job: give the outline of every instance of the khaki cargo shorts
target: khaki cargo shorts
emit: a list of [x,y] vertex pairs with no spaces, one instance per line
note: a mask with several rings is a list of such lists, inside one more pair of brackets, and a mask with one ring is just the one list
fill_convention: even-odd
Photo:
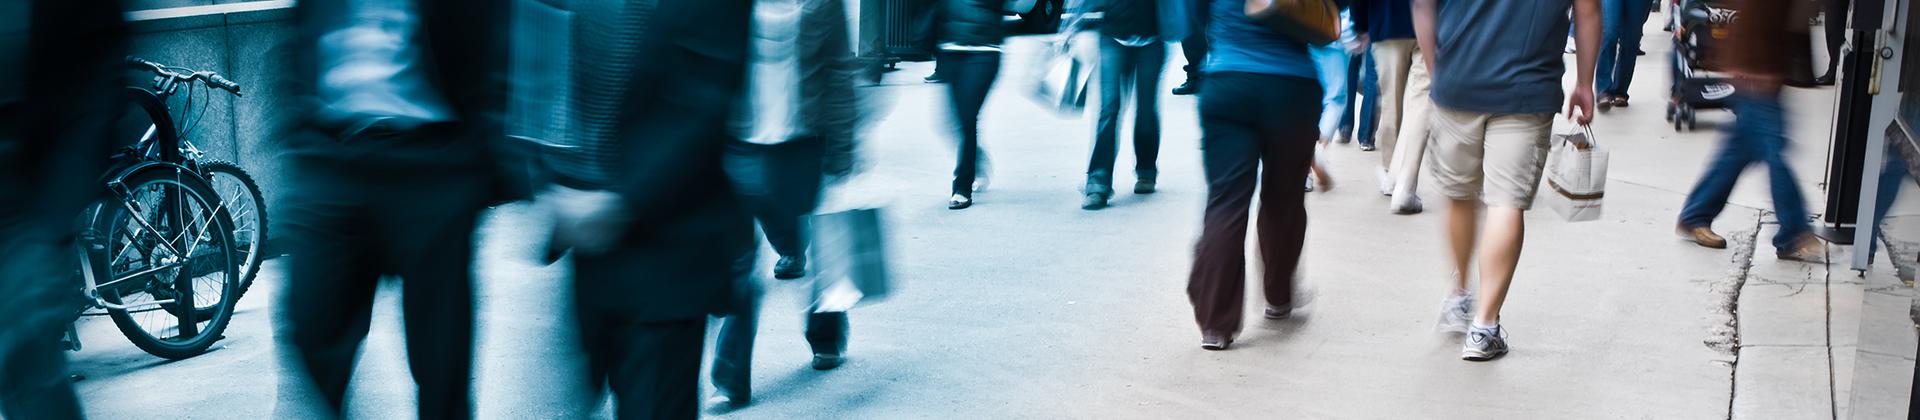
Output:
[[1431,114],[1431,177],[1445,197],[1454,200],[1480,200],[1488,206],[1528,210],[1537,191],[1548,152],[1555,114],[1489,114],[1454,110],[1435,105]]

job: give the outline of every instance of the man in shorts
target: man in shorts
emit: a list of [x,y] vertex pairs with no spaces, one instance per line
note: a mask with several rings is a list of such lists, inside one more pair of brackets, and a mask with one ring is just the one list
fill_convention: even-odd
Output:
[[[1503,356],[1508,349],[1498,316],[1516,268],[1523,241],[1525,211],[1529,209],[1540,182],[1556,112],[1563,98],[1561,81],[1565,71],[1559,39],[1577,19],[1577,84],[1565,107],[1584,125],[1592,119],[1594,103],[1592,83],[1602,18],[1599,0],[1414,0],[1415,32],[1432,77],[1430,98],[1434,105],[1431,117],[1432,178],[1449,202],[1448,236],[1452,251],[1451,291],[1442,306],[1441,329],[1467,333],[1462,358],[1482,362]],[[1475,252],[1476,232],[1479,240],[1480,293],[1477,306],[1465,279]],[[1484,204],[1484,226],[1479,222]]]

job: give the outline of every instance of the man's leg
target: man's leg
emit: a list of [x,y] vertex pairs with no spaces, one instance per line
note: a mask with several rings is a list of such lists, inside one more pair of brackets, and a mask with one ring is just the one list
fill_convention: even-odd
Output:
[[1420,56],[1417,52],[1409,74],[1407,87],[1403,101],[1402,119],[1397,144],[1393,149],[1390,173],[1395,177],[1392,204],[1394,213],[1405,214],[1417,213],[1422,210],[1417,194],[1421,168],[1431,136],[1430,128],[1434,106],[1429,97],[1431,77]]
[[473,180],[482,179],[483,173],[445,178],[436,189],[409,195],[420,201],[405,200],[400,197],[385,197],[382,214],[376,215],[383,232],[380,236],[385,248],[394,250],[384,258],[397,266],[396,272],[402,279],[402,307],[409,368],[418,387],[419,415],[421,419],[462,419],[472,417],[471,388],[474,330],[474,306],[472,266],[474,244],[472,240],[480,209],[484,207],[486,186]]
[[1479,261],[1481,286],[1474,322],[1477,327],[1496,327],[1500,320],[1499,315],[1513,277],[1522,248],[1524,235],[1524,212],[1530,208],[1538,188],[1548,152],[1554,114],[1511,114],[1492,116],[1485,124],[1483,165],[1485,185],[1483,201],[1487,206],[1484,225],[1480,237]]
[[[811,350],[817,356],[831,356],[835,358],[844,355],[848,344],[849,328],[849,320],[847,312],[841,311],[834,312],[812,312],[808,314],[804,333]],[[838,365],[828,366],[816,362],[815,368],[823,370],[829,369]]]
[[1699,180],[1687,195],[1678,219],[1678,226],[1683,229],[1700,228],[1710,228],[1714,219],[1722,212],[1742,171],[1755,160],[1749,141],[1736,129],[1730,130]]
[[1135,85],[1132,92],[1135,96],[1134,147],[1136,160],[1135,173],[1138,180],[1151,182],[1157,180],[1157,158],[1161,145],[1160,122],[1157,104],[1159,83],[1167,52],[1165,43],[1154,43],[1136,50],[1135,72],[1132,76]]
[[1760,153],[1759,157],[1767,166],[1776,215],[1780,225],[1772,244],[1781,252],[1795,251],[1811,232],[1810,220],[1805,201],[1790,165],[1784,155],[1788,146],[1784,111],[1777,95],[1748,95],[1735,99],[1741,102],[1736,105],[1740,116],[1736,129],[1750,146],[1756,148]]
[[1371,148],[1375,146],[1374,138],[1377,131],[1379,119],[1379,111],[1382,103],[1379,73],[1373,58],[1373,52],[1362,52],[1362,60],[1360,86],[1362,100],[1358,115],[1358,132],[1354,135],[1364,148]]
[[1415,52],[1418,46],[1410,38],[1374,42],[1371,51],[1373,57],[1380,94],[1379,108],[1380,112],[1372,142],[1381,151],[1381,168],[1391,168],[1400,128],[1408,119],[1404,115],[1405,101],[1412,97],[1407,90],[1411,69],[1417,62]]
[[1612,80],[1612,95],[1623,98],[1627,97],[1635,74],[1640,47],[1644,34],[1643,30],[1649,14],[1649,6],[1646,2],[1638,0],[1625,0],[1623,19],[1623,24],[1618,27],[1618,58],[1614,66],[1614,74]]
[[942,60],[947,61],[944,66],[953,72],[948,74],[952,105],[955,116],[954,121],[958,126],[960,144],[953,185],[953,192],[971,198],[971,190],[981,158],[978,134],[978,119],[985,100],[997,75],[1000,62],[999,53],[978,52],[942,53]]
[[1183,68],[1187,76],[1187,80],[1172,91],[1177,95],[1188,95],[1197,93],[1203,75],[1201,70],[1207,56],[1209,48],[1209,41],[1207,37],[1207,25],[1209,13],[1208,6],[1209,0],[1190,0],[1189,12],[1191,13],[1192,23],[1188,36],[1180,41],[1181,49],[1186,62]]
[[[63,234],[51,232],[20,214],[0,215],[0,268],[0,302],[8,303],[9,318],[0,321],[0,416],[21,419],[79,419],[83,412],[68,375],[65,349],[60,347],[60,337],[74,320],[77,307],[63,302],[76,302],[68,296],[76,289],[51,279],[64,279],[75,265],[72,243],[59,239]],[[20,198],[19,194],[8,194],[9,198]]]
[[[278,304],[281,326],[275,330],[296,368],[290,381],[307,381],[321,396],[327,416],[340,416],[358,349],[368,330],[375,291],[380,274],[367,247],[380,239],[371,232],[373,223],[364,213],[364,209],[348,191],[361,188],[340,175],[349,169],[297,161],[289,162],[296,182],[284,207],[287,235],[293,246],[288,279]],[[282,392],[292,392],[305,388],[286,383]],[[464,238],[458,243],[467,244],[471,238]]]
[[[1615,91],[1616,63],[1623,60],[1630,61],[1635,59],[1634,52],[1638,45],[1626,46],[1620,42],[1621,29],[1626,23],[1625,15],[1627,2],[1638,2],[1642,0],[1602,0],[1602,37],[1598,54],[1598,62],[1594,77],[1595,91],[1601,97],[1611,97]],[[1605,103],[1600,106],[1611,106]]]
[[1238,74],[1213,75],[1209,81],[1215,89],[1201,97],[1201,114],[1203,163],[1208,181],[1208,197],[1201,235],[1198,241],[1187,290],[1199,326],[1204,334],[1231,335],[1237,333],[1241,325],[1246,271],[1245,247],[1250,207],[1255,189],[1262,147],[1255,121],[1248,121],[1258,108],[1260,92],[1242,92],[1237,90],[1253,87],[1243,79],[1251,76]]
[[752,356],[755,342],[762,289],[752,276],[752,270],[757,260],[755,251],[742,254],[736,263],[734,295],[729,313],[720,318],[721,325],[714,348],[715,352],[712,362],[711,382],[717,389],[719,396],[727,399],[729,404],[736,406],[748,404],[751,400],[751,378]]
[[1347,59],[1345,53],[1340,47],[1331,45],[1309,47],[1323,90],[1321,100],[1322,107],[1317,124],[1319,138],[1323,140],[1331,138],[1339,124],[1339,119],[1348,105],[1346,74]]
[[1435,108],[1432,113],[1434,157],[1432,178],[1438,189],[1449,201],[1448,225],[1447,230],[1451,254],[1452,292],[1464,294],[1467,290],[1466,275],[1471,272],[1471,265],[1478,225],[1483,179],[1487,117],[1481,114]]
[[1126,97],[1132,86],[1131,78],[1135,73],[1136,51],[1103,34],[1098,40],[1101,59],[1100,72],[1100,107],[1092,154],[1087,171],[1087,178],[1084,194],[1098,194],[1104,196],[1112,195],[1112,175],[1118,150],[1117,139]]
[[697,419],[699,415],[699,371],[707,319],[699,319],[656,322],[626,322],[608,326],[606,350],[609,360],[603,369],[607,375],[607,383],[614,393],[616,417],[620,419]]

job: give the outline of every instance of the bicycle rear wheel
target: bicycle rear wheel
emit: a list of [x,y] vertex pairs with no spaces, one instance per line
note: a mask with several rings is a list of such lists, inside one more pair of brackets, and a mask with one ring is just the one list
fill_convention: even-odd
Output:
[[265,203],[259,187],[252,177],[235,164],[223,161],[213,161],[201,163],[201,169],[212,188],[221,200],[219,205],[233,220],[232,235],[236,251],[242,262],[238,295],[243,297],[256,277],[263,259],[267,256],[263,251],[267,233],[268,222]]
[[181,169],[156,168],[137,171],[121,179],[124,188],[102,206],[92,229],[100,236],[103,263],[95,264],[99,297],[111,306],[106,310],[120,331],[142,350],[163,358],[178,360],[204,353],[219,338],[231,319],[237,298],[242,260],[234,249],[233,224],[226,212],[219,209],[219,197],[200,176]]

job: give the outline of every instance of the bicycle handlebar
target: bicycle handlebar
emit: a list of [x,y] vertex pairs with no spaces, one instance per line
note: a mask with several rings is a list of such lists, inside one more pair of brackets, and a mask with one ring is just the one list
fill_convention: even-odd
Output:
[[166,78],[184,81],[199,81],[210,87],[227,91],[237,96],[242,96],[240,85],[212,71],[193,71],[189,69],[179,68],[189,73],[175,72],[176,67],[169,66],[131,56],[126,59],[127,65],[138,70],[145,70]]

